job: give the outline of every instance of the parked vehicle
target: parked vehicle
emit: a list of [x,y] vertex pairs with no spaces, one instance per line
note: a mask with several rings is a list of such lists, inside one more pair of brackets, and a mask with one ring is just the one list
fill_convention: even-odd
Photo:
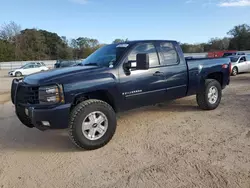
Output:
[[244,52],[240,52],[233,50],[223,50],[225,51],[221,51],[209,52],[208,53],[207,57],[210,58],[216,58],[225,57],[239,55],[245,55],[245,54]]
[[231,66],[229,58],[212,59],[206,58],[185,60],[182,50],[176,41],[160,40],[148,40],[144,41],[133,41],[125,43],[107,45],[102,47],[89,56],[82,65],[59,69],[50,70],[46,72],[28,76],[23,79],[14,79],[12,83],[11,94],[11,98],[16,110],[16,115],[23,124],[30,128],[35,127],[41,130],[54,129],[61,129],[68,128],[70,137],[77,147],[89,150],[100,148],[108,143],[115,133],[117,124],[116,113],[128,110],[188,96],[195,95],[199,108],[206,110],[212,110],[217,108],[220,103],[222,95],[222,91],[230,82]]
[[59,68],[68,67],[75,66],[81,63],[83,61],[81,60],[56,60],[58,61],[54,64],[54,68]]
[[238,73],[249,72],[250,70],[250,55],[242,55],[238,56],[230,56],[230,60],[232,64],[232,76],[236,76]]
[[226,52],[228,53],[224,53],[223,56],[224,57],[234,56],[245,55],[245,53],[243,52]]
[[28,63],[24,65],[17,69],[13,70],[8,73],[9,76],[13,76],[18,77],[28,75],[39,72],[43,71],[47,71],[48,69],[44,63],[42,62],[30,62],[32,63]]

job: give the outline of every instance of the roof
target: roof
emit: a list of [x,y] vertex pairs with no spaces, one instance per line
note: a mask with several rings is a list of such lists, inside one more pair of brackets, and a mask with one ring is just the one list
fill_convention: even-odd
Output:
[[230,58],[232,57],[237,58],[243,57],[246,57],[248,55],[233,55],[231,56],[226,56]]
[[130,44],[139,43],[144,42],[142,43],[149,42],[176,42],[174,43],[178,42],[174,40],[162,40],[156,39],[158,40],[134,40],[128,41],[117,43],[118,44],[125,44],[123,43]]

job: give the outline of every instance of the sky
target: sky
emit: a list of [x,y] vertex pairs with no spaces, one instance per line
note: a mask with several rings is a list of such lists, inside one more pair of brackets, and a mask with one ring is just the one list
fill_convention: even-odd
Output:
[[194,43],[207,42],[210,38],[226,36],[228,31],[236,25],[245,23],[250,25],[250,0],[0,0],[0,25],[13,21],[21,25],[22,29],[31,28],[43,29],[57,33],[61,36],[65,36],[69,39],[80,37],[86,37],[98,39],[102,43],[111,43],[114,39],[119,38],[133,40],[154,39],[175,40],[184,43]]

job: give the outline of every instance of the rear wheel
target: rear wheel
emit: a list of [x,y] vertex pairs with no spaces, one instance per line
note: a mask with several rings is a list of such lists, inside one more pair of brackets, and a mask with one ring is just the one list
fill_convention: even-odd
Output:
[[19,119],[23,124],[29,128],[33,128],[34,126],[31,122],[30,118],[26,115],[25,110],[25,108],[23,107],[18,107],[17,105],[16,110],[16,114]]
[[108,143],[112,138],[115,132],[116,128],[116,115],[113,109],[110,105],[103,101],[97,100],[86,100],[76,106],[71,113],[69,129],[69,135],[73,143],[80,148],[88,150],[93,150],[102,147]]
[[232,75],[235,76],[238,74],[238,70],[237,67],[234,67],[232,70]]
[[211,79],[207,79],[206,81],[205,79],[205,84],[201,91],[198,94],[197,92],[196,99],[198,104],[201,109],[206,110],[211,110],[216,109],[219,105],[221,100],[222,92],[221,86],[219,82],[217,80]]

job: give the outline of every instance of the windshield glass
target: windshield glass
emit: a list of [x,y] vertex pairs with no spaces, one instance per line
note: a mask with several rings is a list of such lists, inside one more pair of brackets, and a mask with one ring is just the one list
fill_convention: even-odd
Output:
[[26,64],[22,66],[21,65],[20,69],[26,68],[30,66],[32,64]]
[[223,57],[231,56],[232,55],[236,55],[236,53],[224,53]]
[[89,56],[83,61],[82,65],[87,66],[95,66],[108,67],[112,68],[117,62],[122,55],[124,53],[128,46],[128,44],[110,44],[112,45],[108,45],[104,46],[97,50]]
[[240,57],[232,57],[230,58],[231,62],[237,62],[239,58]]

